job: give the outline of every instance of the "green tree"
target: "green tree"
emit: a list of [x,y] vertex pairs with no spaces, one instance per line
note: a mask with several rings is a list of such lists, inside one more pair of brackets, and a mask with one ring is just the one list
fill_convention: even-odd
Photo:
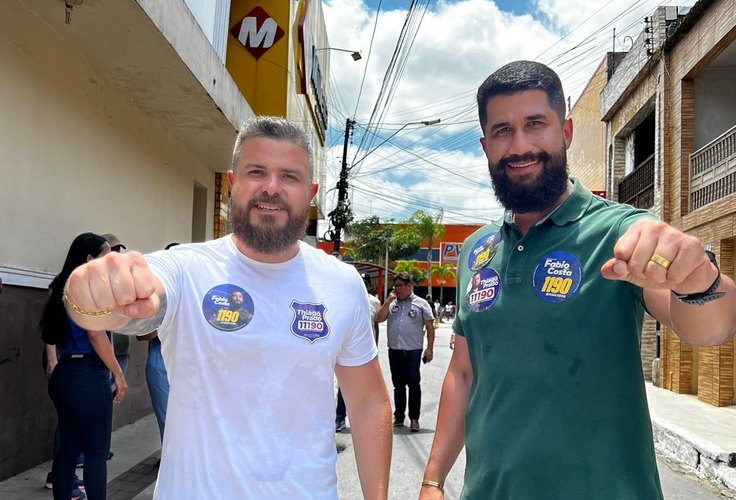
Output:
[[417,210],[407,219],[407,224],[414,227],[416,232],[418,232],[427,243],[428,252],[427,255],[427,264],[428,274],[427,278],[428,286],[428,294],[432,295],[432,250],[435,243],[440,241],[444,237],[445,231],[445,227],[441,223],[443,216],[443,211],[441,208],[434,216],[423,210]]
[[450,263],[445,263],[441,265],[437,264],[433,264],[432,268],[432,272],[437,276],[440,284],[441,289],[440,294],[440,304],[444,303],[443,296],[443,289],[446,282],[451,279],[454,279],[456,275],[456,268]]
[[373,216],[349,224],[346,229],[345,256],[359,261],[378,263],[384,259],[387,239],[389,243],[389,260],[396,260],[409,257],[417,253],[422,243],[422,237],[414,227],[389,224],[380,224],[378,216]]
[[378,216],[372,216],[362,220],[350,223],[346,228],[346,240],[344,246],[344,252],[346,257],[361,261],[378,263],[384,254],[385,244],[387,236],[387,228],[380,224]]
[[423,268],[419,265],[417,261],[405,260],[400,260],[395,262],[394,269],[397,273],[400,272],[406,272],[411,276],[412,280],[415,285],[424,281],[427,277],[427,270]]

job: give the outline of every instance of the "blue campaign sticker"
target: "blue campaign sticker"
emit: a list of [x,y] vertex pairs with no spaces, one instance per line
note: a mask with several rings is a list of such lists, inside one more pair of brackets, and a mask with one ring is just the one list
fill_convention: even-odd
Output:
[[474,312],[480,312],[490,308],[497,300],[501,293],[502,284],[499,274],[492,268],[485,268],[480,270],[474,275],[469,283],[466,295],[466,299],[469,309]]
[[477,271],[486,266],[492,259],[495,254],[501,239],[501,236],[499,232],[494,232],[480,238],[475,244],[468,255],[468,266],[470,270]]
[[539,261],[534,271],[533,280],[533,288],[536,294],[544,301],[554,303],[565,301],[577,293],[583,278],[583,271],[579,259],[572,254],[564,251],[554,251],[543,256]]
[[293,300],[290,306],[294,314],[294,318],[291,324],[291,332],[298,337],[305,339],[312,343],[319,339],[329,336],[329,326],[326,320],[326,308],[323,304],[301,303]]
[[254,303],[251,296],[242,288],[233,284],[220,284],[210,289],[205,295],[202,304],[202,309],[205,319],[214,327],[222,331],[235,331],[244,327],[252,320],[254,313]]

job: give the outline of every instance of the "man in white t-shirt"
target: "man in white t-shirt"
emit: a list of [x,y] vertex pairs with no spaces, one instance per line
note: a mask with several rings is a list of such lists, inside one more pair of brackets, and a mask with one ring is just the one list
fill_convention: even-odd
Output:
[[390,403],[377,358],[365,288],[355,268],[301,242],[316,186],[313,182],[313,160],[308,137],[298,126],[280,118],[260,117],[245,123],[236,140],[232,170],[228,173],[232,188],[232,235],[204,243],[180,245],[167,252],[118,254],[78,268],[65,286],[66,308],[79,325],[92,330],[112,330],[132,334],[158,330],[170,382],[166,428],[155,498],[291,499],[302,498],[337,499],[336,454],[333,431],[333,378],[336,374],[348,407],[357,464],[364,498],[387,499],[392,437]]

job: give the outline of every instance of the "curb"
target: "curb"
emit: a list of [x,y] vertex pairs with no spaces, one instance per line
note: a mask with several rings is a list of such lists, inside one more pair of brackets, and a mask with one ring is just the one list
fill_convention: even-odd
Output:
[[701,478],[719,483],[736,493],[736,453],[727,451],[678,426],[651,416],[654,439],[655,449],[686,468]]

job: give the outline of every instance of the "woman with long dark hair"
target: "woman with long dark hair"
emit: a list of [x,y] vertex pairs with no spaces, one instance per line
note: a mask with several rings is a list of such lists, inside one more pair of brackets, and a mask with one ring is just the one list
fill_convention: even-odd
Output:
[[76,237],[70,247],[62,270],[51,283],[51,295],[44,309],[40,324],[43,341],[47,344],[56,345],[60,355],[59,361],[52,374],[49,383],[49,394],[57,410],[60,435],[60,447],[53,460],[52,472],[53,494],[55,500],[69,500],[72,491],[76,460],[80,452],[84,452],[84,483],[89,500],[104,500],[106,496],[107,470],[106,461],[110,446],[113,396],[110,383],[110,371],[114,377],[116,390],[115,401],[121,401],[127,392],[127,384],[114,354],[109,332],[84,330],[75,324],[68,316],[64,307],[63,298],[65,283],[74,269],[88,261],[102,256],[110,251],[110,246],[103,237],[92,233],[85,233]]

